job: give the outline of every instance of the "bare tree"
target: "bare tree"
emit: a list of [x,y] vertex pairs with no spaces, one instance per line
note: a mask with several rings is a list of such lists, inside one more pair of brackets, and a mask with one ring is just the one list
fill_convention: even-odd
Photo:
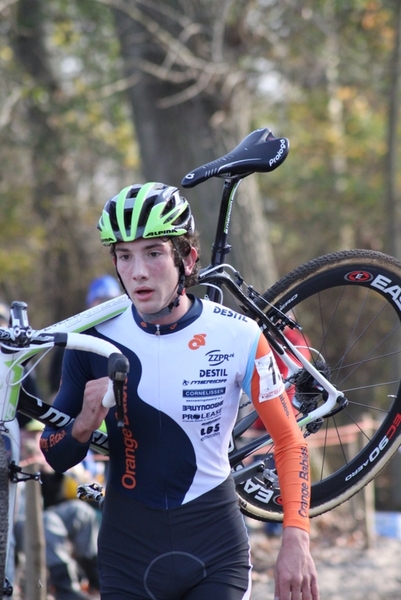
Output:
[[[121,46],[128,94],[141,152],[143,177],[147,180],[158,180],[178,186],[183,176],[192,169],[218,157],[230,150],[251,131],[251,100],[246,74],[237,64],[243,50],[240,39],[241,14],[236,14],[235,3],[230,1],[220,2],[189,0],[184,3],[179,0],[142,2],[131,0],[101,0],[113,7],[117,33]],[[234,214],[233,243],[235,250],[234,260],[249,282],[262,290],[277,277],[269,237],[268,226],[255,180],[251,178],[242,184]],[[191,202],[206,251],[210,244],[216,218],[222,182],[210,181],[188,192],[188,198]],[[230,15],[230,27],[226,24]]]
[[26,120],[29,130],[31,153],[32,185],[31,189],[33,212],[36,223],[43,227],[45,239],[41,265],[37,265],[34,276],[41,279],[42,298],[41,305],[45,307],[48,319],[59,320],[82,309],[84,289],[79,274],[87,267],[88,259],[83,237],[79,233],[79,212],[74,200],[74,192],[66,165],[66,151],[64,147],[62,131],[57,125],[57,114],[64,110],[63,95],[56,77],[52,70],[45,42],[43,3],[39,0],[19,0],[15,7],[14,33],[12,37],[15,54],[32,82],[31,89],[39,89],[41,100],[37,101],[34,94],[28,95],[26,102]]
[[394,11],[394,46],[391,58],[389,71],[390,75],[387,138],[387,150],[384,169],[385,173],[385,203],[386,225],[386,239],[385,248],[388,253],[401,259],[400,220],[399,195],[396,188],[397,172],[398,122],[399,124],[399,110],[400,104],[399,100],[400,80],[401,58],[401,2],[398,0],[393,3]]

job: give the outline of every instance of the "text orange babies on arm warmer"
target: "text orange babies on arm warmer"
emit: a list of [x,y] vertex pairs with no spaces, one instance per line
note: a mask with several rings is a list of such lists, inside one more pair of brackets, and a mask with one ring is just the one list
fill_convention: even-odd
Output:
[[284,388],[281,376],[272,352],[265,337],[261,335],[256,352],[255,367],[252,377],[251,388],[252,401],[264,425],[274,441],[274,457],[279,479],[284,511],[284,527],[293,526],[309,531],[310,473],[308,447],[297,424],[292,408]]

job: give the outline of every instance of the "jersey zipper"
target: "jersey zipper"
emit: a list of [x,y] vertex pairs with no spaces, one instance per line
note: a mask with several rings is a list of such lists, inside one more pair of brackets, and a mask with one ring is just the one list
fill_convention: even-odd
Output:
[[[158,389],[158,397],[157,408],[159,412],[159,426],[160,436],[163,435],[161,419],[162,410],[161,387],[162,386],[161,379],[161,369],[162,353],[161,342],[162,344],[161,336],[160,325],[156,324],[156,328],[155,335],[158,336],[157,347],[157,376],[159,384]],[[164,488],[164,497],[165,509],[167,510],[169,506],[169,501],[166,487],[165,470],[163,466],[162,471],[162,476]],[[160,459],[161,463],[163,463],[163,459],[161,456]]]

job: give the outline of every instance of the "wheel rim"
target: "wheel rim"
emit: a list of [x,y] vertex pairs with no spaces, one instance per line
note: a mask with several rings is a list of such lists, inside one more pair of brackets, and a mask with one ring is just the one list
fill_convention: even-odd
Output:
[[[268,300],[290,312],[308,335],[303,344],[312,346],[314,359],[324,360],[330,367],[332,383],[345,394],[349,404],[336,414],[325,420],[319,432],[307,437],[311,458],[312,482],[311,515],[320,514],[344,501],[374,477],[397,449],[400,435],[399,401],[400,397],[399,384],[401,337],[399,298],[401,283],[398,271],[384,270],[383,264],[373,264],[369,254],[369,260],[352,261],[349,265],[346,260],[339,265],[326,266],[303,281],[286,286],[286,291],[266,295]],[[263,519],[271,510],[273,519],[281,520],[281,498],[278,490],[267,500],[262,498],[261,491],[252,491],[250,481],[237,488],[244,511]],[[253,478],[252,483],[255,490],[262,478]],[[266,451],[270,453],[273,449],[267,446]]]

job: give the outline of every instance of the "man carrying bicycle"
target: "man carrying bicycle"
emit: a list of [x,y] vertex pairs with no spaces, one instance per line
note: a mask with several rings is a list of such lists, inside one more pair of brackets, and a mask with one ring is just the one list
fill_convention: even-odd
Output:
[[66,351],[60,390],[53,404],[77,418],[71,425],[57,430],[46,426],[40,442],[44,455],[54,469],[62,472],[85,458],[93,431],[106,419],[109,438],[110,468],[99,540],[99,559],[102,600],[210,600],[249,600],[251,571],[247,532],[238,507],[227,451],[242,391],[250,397],[275,443],[275,456],[284,507],[282,547],[277,560],[275,598],[282,600],[318,600],[316,571],[309,549],[309,523],[308,514],[310,490],[308,450],[296,422],[270,347],[254,321],[223,306],[188,295],[185,289],[197,282],[199,243],[189,205],[176,188],[157,183],[128,186],[106,204],[98,226],[103,244],[109,246],[118,277],[132,302],[131,309],[87,332],[112,342],[127,356],[131,365],[123,396],[124,427],[118,428],[114,410],[101,406],[108,384],[106,359],[91,353]]

